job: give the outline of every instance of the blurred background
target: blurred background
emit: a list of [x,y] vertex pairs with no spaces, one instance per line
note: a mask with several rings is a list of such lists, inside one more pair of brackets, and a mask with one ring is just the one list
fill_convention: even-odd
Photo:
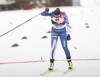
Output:
[[95,6],[100,6],[100,0],[0,0],[0,11],[15,10],[22,9],[26,10],[34,8],[37,8],[50,7],[65,6],[92,6],[97,5]]

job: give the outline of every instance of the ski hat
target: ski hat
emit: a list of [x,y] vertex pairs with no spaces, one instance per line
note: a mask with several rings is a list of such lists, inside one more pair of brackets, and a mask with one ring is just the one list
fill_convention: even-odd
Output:
[[56,17],[60,17],[60,9],[58,8],[57,7],[55,11],[54,9],[54,13],[53,16]]

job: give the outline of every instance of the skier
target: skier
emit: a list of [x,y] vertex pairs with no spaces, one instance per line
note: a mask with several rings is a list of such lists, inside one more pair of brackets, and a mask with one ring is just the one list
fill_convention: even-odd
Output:
[[[50,16],[51,18],[52,25],[51,32],[51,53],[50,64],[50,68],[49,66],[48,70],[53,70],[54,66],[54,54],[58,39],[58,35],[60,37],[61,43],[63,48],[65,52],[66,58],[69,66],[68,69],[72,69],[73,68],[73,64],[72,64],[70,52],[67,47],[67,40],[70,40],[71,39],[70,34],[70,29],[71,27],[69,25],[69,21],[67,16],[65,12],[60,11],[59,7],[58,9],[57,7],[53,12],[49,13],[48,10],[49,12],[49,8],[46,8],[44,12],[43,10],[43,13],[40,14],[43,16]],[[67,28],[67,32],[66,34],[66,30]],[[66,27],[65,25],[66,23]]]

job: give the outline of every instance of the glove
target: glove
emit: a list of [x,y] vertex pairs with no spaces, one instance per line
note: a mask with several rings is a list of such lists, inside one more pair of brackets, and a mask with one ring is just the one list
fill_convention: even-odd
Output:
[[67,40],[71,40],[71,38],[69,34],[67,36]]
[[45,11],[43,12],[48,12],[49,10],[49,8],[45,8]]

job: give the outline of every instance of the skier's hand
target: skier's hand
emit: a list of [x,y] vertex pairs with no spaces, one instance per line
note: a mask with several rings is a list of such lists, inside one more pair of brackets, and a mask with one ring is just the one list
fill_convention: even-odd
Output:
[[70,34],[67,35],[67,40],[71,40]]
[[48,12],[49,10],[49,8],[45,8],[45,11],[43,12]]

